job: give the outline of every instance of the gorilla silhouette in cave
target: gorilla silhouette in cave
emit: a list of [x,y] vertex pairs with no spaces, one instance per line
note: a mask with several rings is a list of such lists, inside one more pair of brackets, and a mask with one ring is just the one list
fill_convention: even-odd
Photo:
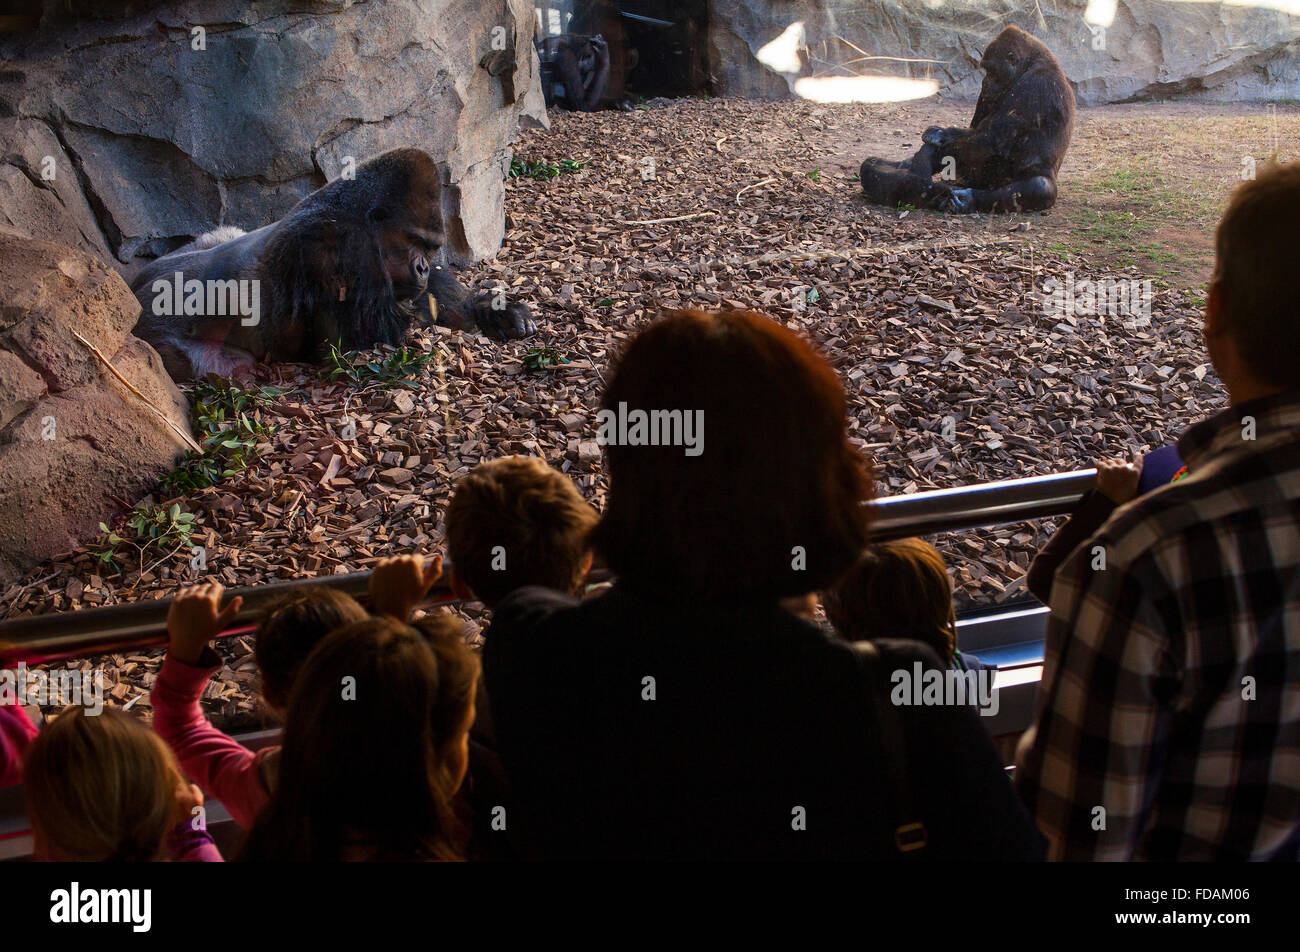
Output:
[[[538,45],[539,57],[543,65],[543,89],[548,108],[559,105],[574,111],[596,111],[606,105],[606,95],[610,88],[611,63],[609,42],[601,35],[564,34],[545,38]],[[616,102],[622,100],[620,91],[618,96],[610,97]]]
[[688,95],[704,92],[709,82],[706,58],[708,12],[705,0],[632,0],[616,4],[607,0],[578,0],[570,16],[539,7],[539,27],[552,33],[537,40],[547,104],[581,112],[602,109],[632,109],[636,94],[646,97]]

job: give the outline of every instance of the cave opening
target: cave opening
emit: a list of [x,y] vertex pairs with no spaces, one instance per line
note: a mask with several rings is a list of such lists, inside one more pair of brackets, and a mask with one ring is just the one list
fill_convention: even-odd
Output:
[[535,41],[563,34],[601,35],[609,42],[612,66],[612,83],[633,102],[644,99],[700,95],[712,91],[708,60],[708,0],[548,0],[536,4]]

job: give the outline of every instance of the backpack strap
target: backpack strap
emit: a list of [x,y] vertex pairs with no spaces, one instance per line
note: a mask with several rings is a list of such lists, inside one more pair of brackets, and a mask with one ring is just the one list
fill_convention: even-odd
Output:
[[909,783],[906,739],[898,711],[888,700],[882,687],[885,680],[881,675],[883,661],[876,646],[867,640],[851,644],[864,671],[866,687],[884,759],[884,767],[889,806],[890,822],[894,825],[893,836],[895,847],[904,859],[917,859],[927,845],[928,837],[926,827],[917,814]]

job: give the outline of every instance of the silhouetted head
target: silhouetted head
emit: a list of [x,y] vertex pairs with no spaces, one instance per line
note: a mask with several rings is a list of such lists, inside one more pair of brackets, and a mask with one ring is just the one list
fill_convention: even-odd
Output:
[[151,862],[163,857],[167,834],[181,818],[178,794],[186,785],[171,751],[158,735],[131,715],[110,707],[93,716],[83,706],[69,706],[41,730],[26,753],[23,778],[38,859],[71,862]]
[[[781,599],[827,586],[854,562],[868,537],[868,519],[862,503],[872,492],[868,469],[846,436],[846,396],[833,368],[802,338],[765,315],[743,311],[676,311],[640,331],[616,363],[602,401],[601,426],[610,486],[604,515],[596,531],[596,547],[610,568],[627,581],[725,598]],[[674,441],[674,419],[683,439]]]
[[315,647],[297,673],[291,692],[274,793],[251,830],[246,848],[247,858],[302,861],[451,859],[457,856],[458,831],[450,809],[451,800],[464,778],[467,760],[467,735],[473,722],[478,663],[453,617],[436,613],[413,627],[386,616],[367,618],[332,632]]
[[511,456],[480,463],[458,482],[446,512],[447,549],[457,575],[483,603],[491,606],[522,585],[540,585],[578,595],[590,564],[590,534],[599,518],[594,508],[586,502],[568,477],[537,457]]
[[254,655],[261,678],[261,689],[264,700],[279,713],[285,709],[297,671],[312,649],[332,631],[368,617],[366,610],[352,597],[338,590],[321,586],[301,586],[286,593],[266,606],[258,626],[254,647]]
[[1300,162],[1283,165],[1268,164],[1259,170],[1257,177],[1236,188],[1216,232],[1216,260],[1206,311],[1205,338],[1214,366],[1236,404],[1273,390],[1295,390],[1300,384],[1295,357],[1300,351],[1300,300],[1294,290],[1295,252],[1300,241]]
[[822,592],[822,601],[828,620],[843,637],[851,641],[873,640],[878,638],[915,639],[930,645],[947,665],[951,660],[956,646],[956,621],[952,599],[951,584],[943,558],[933,546],[919,538],[905,538],[868,545],[855,564],[830,588]]

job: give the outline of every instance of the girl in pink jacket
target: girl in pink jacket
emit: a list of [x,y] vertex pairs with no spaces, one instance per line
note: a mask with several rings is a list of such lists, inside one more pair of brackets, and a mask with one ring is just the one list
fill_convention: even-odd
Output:
[[[247,831],[275,788],[279,746],[252,751],[211,725],[199,703],[209,679],[223,664],[209,642],[232,623],[243,601],[238,596],[221,609],[222,585],[211,583],[184,589],[174,597],[167,621],[169,644],[167,654],[151,693],[154,730],[169,744],[184,771],[207,795],[220,801],[238,826]],[[329,588],[307,585],[284,595],[266,609],[257,629],[254,653],[260,672],[263,698],[272,714],[282,720],[296,673],[317,643],[332,631],[370,616],[354,598]],[[406,620],[441,574],[440,556],[426,568],[422,557],[404,556],[382,560],[371,573],[370,594],[375,613]]]

